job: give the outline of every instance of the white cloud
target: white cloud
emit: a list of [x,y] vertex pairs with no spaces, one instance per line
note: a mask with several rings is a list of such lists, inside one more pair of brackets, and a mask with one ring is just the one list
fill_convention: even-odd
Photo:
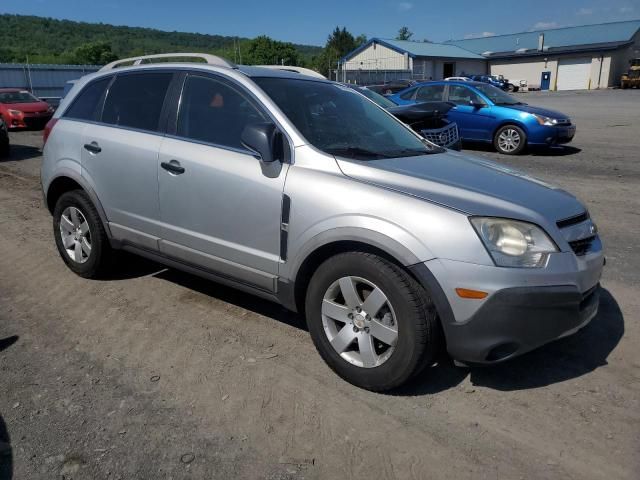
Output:
[[495,32],[484,31],[483,33],[482,31],[482,37],[491,37],[496,35]]
[[624,6],[626,7],[621,7],[619,10],[620,13],[631,13],[633,10],[634,12],[634,7],[628,6]]
[[580,8],[577,13],[578,15],[585,16],[591,15],[594,13],[594,9],[592,8]]
[[403,11],[408,11],[412,9],[413,7],[413,3],[409,2],[400,2],[397,4],[398,10]]
[[469,39],[485,37],[491,37],[497,35],[493,32],[485,31],[481,33],[471,33],[464,35],[464,39]]
[[533,25],[532,29],[535,30],[539,30],[550,29],[559,27],[558,23],[554,21],[550,22],[546,22],[542,21]]

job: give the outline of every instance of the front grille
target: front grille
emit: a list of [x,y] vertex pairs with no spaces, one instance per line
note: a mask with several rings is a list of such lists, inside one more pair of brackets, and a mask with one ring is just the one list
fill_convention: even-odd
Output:
[[48,117],[25,117],[24,122],[28,128],[33,129],[39,130],[43,129],[46,124],[50,118]]
[[596,237],[596,235],[582,239],[569,242],[569,244],[574,252],[578,256],[583,256],[589,251],[592,244]]
[[586,211],[581,214],[561,220],[557,222],[557,226],[562,229],[567,227],[581,223],[589,219],[589,215]]
[[454,122],[442,128],[436,129],[426,129],[421,131],[422,136],[431,142],[443,147],[448,147],[454,144],[458,141],[459,137],[457,125]]

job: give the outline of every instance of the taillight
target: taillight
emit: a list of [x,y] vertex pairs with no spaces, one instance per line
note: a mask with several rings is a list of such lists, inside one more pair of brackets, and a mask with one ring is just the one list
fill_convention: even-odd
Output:
[[58,120],[57,118],[51,118],[47,123],[45,126],[43,133],[43,148],[46,143],[54,127]]

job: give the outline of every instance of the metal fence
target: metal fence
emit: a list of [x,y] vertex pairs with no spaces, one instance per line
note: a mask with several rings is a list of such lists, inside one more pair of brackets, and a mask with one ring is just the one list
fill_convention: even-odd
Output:
[[66,82],[77,79],[87,74],[97,71],[101,66],[89,65],[57,65],[35,64],[12,64],[0,63],[0,88],[4,88],[8,87],[25,89],[37,96],[44,99],[58,99],[62,96]]

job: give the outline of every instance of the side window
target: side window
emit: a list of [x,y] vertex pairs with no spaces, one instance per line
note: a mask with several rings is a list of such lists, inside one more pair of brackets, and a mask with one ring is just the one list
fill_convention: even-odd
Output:
[[207,77],[195,75],[189,75],[184,84],[177,121],[177,135],[186,138],[224,146],[242,149],[241,135],[246,125],[253,123],[261,123],[267,121],[266,117],[256,108],[252,102],[241,93],[226,83]]
[[449,85],[449,96],[448,100],[453,103],[457,105],[469,105],[472,103],[485,103],[483,99],[478,95],[467,87],[458,85]]
[[167,90],[173,76],[172,72],[150,72],[148,73],[139,73],[118,75],[109,89],[103,110],[102,121],[109,124],[152,131],[158,131],[159,120]]
[[112,77],[108,77],[93,82],[89,84],[78,94],[64,114],[63,118],[69,118],[83,120],[95,120],[99,105],[103,95]]
[[404,100],[411,100],[416,91],[416,89],[415,88],[408,91],[401,95],[399,96]]
[[425,102],[428,101],[441,101],[443,100],[445,85],[432,85],[430,86],[424,86],[419,88],[416,96],[416,100]]

